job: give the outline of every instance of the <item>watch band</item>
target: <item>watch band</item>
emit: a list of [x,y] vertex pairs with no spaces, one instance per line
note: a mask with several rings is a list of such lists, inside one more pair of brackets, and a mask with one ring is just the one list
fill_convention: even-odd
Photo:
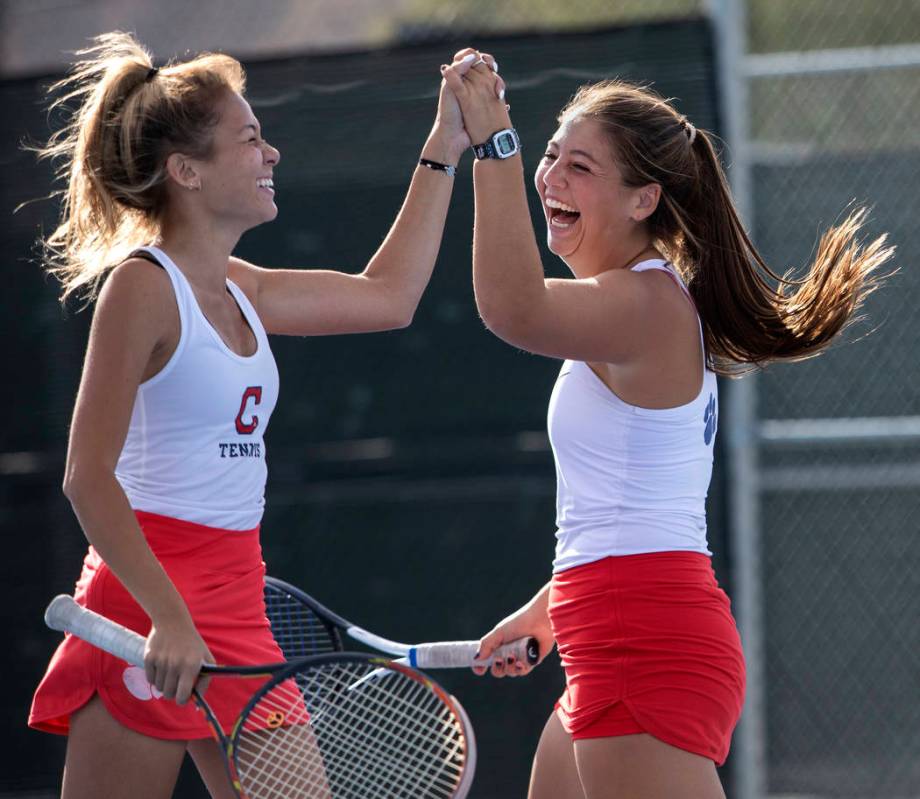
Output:
[[[472,145],[472,148],[476,159],[484,159],[489,158],[502,160],[520,152],[521,148],[520,139],[514,128],[507,128],[494,132],[484,143]],[[496,149],[494,142],[497,137],[504,134],[510,134],[513,138],[515,145],[514,151],[504,155],[500,154]]]
[[491,139],[481,144],[475,145],[472,148],[476,159],[493,158],[498,158],[491,140]]

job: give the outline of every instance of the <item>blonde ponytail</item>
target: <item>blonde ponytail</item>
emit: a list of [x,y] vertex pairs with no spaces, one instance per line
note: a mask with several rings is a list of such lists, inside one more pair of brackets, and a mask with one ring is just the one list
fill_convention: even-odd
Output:
[[70,114],[67,124],[36,152],[56,164],[56,178],[66,182],[58,227],[43,241],[45,267],[62,282],[62,300],[77,292],[91,302],[107,272],[139,245],[157,238],[166,201],[166,158],[177,150],[204,159],[210,152],[212,129],[218,120],[217,103],[225,90],[243,93],[246,79],[240,62],[223,54],[204,54],[190,61],[155,68],[151,54],[128,33],[114,32],[95,37],[93,45],[82,51],[71,73],[48,90],[55,96],[50,108],[62,108]]

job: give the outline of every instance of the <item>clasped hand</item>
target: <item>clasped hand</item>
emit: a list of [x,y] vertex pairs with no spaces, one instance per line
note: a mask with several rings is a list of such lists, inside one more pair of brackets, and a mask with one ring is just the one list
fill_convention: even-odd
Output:
[[498,73],[498,64],[491,54],[483,53],[472,48],[466,48],[455,53],[452,64],[440,66],[443,79],[439,104],[439,121],[443,125],[464,131],[469,141],[468,146],[484,142],[497,131],[511,126],[510,118],[505,100],[505,83]]

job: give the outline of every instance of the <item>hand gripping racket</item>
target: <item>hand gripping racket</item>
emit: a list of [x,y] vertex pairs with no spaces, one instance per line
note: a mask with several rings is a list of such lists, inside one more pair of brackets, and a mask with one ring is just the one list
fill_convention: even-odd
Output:
[[276,578],[266,576],[264,593],[266,612],[273,634],[287,659],[291,660],[324,652],[342,651],[342,633],[354,640],[379,652],[399,657],[397,662],[424,669],[469,667],[475,664],[487,667],[495,660],[515,659],[534,665],[538,659],[538,644],[535,638],[522,638],[499,647],[488,660],[473,661],[478,649],[478,641],[458,641],[427,643],[410,645],[383,638],[347,621],[298,588]]
[[[263,677],[253,685],[253,696],[232,724],[221,724],[197,689],[192,692],[195,703],[205,715],[222,752],[233,789],[241,799],[462,799],[469,791],[475,767],[476,751],[472,728],[461,704],[430,679],[410,667],[368,654],[334,652],[283,663],[243,667],[203,665],[201,674]],[[61,595],[54,599],[44,615],[48,626],[77,636],[131,664],[142,667],[146,638],[77,604],[72,597]]]

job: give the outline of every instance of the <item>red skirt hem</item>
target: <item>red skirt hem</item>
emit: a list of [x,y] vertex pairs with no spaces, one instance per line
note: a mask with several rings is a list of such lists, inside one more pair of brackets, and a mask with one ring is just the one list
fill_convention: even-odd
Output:
[[550,593],[549,613],[566,677],[566,689],[555,708],[564,728],[574,739],[647,733],[666,743],[713,760],[718,766],[727,758],[732,731],[741,713],[745,680],[743,654],[727,596],[717,585],[709,558],[698,553],[668,552],[601,559],[554,575]]
[[[285,660],[273,637],[265,614],[263,592],[265,570],[258,539],[259,531],[228,531],[138,511],[135,512],[149,544],[188,606],[196,626],[218,663],[247,664],[278,662]],[[55,734],[68,734],[70,716],[98,694],[113,718],[130,729],[152,737],[174,740],[189,740],[213,737],[205,716],[191,701],[183,706],[159,697],[138,667],[130,666],[73,636],[65,634],[34,696],[28,726]],[[146,636],[151,626],[148,616],[91,547],[73,596],[81,604]],[[260,683],[250,678],[219,677],[211,680],[206,699],[226,733]]]

